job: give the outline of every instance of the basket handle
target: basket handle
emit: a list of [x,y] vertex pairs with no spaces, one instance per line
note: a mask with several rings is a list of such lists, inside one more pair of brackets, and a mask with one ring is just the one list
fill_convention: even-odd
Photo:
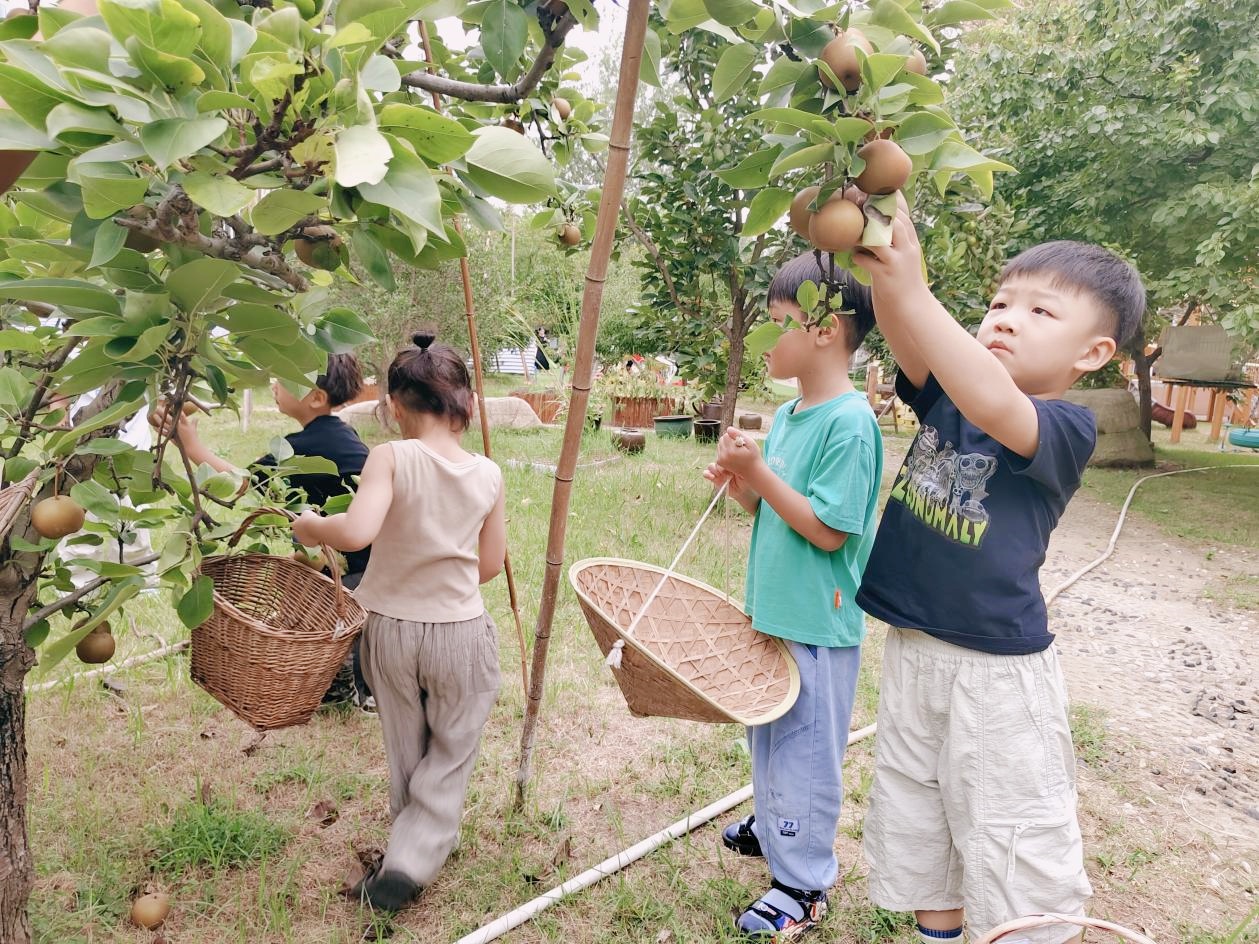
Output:
[[[345,593],[335,551],[330,545],[323,542],[320,546],[323,551],[326,565],[331,572],[336,591],[335,611],[338,617],[337,628],[334,632],[334,639],[342,635],[344,622],[343,618]],[[245,517],[228,541],[228,546],[233,548],[238,544],[250,524],[259,517],[270,516],[286,517],[292,523],[298,516],[294,512],[281,508],[264,507],[255,510]]]
[[1011,933],[1058,924],[1074,925],[1083,929],[1095,929],[1109,932],[1135,944],[1156,944],[1152,939],[1140,933],[1111,922],[1080,915],[1068,915],[1051,913],[1029,915],[1009,921],[994,928],[977,940],[974,944],[993,944]]

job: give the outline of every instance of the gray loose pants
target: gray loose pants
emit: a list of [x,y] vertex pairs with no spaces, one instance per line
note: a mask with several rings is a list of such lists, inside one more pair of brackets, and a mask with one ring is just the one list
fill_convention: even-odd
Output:
[[476,760],[481,734],[501,686],[495,625],[488,613],[469,621],[444,623],[407,622],[370,612],[361,641],[362,668],[376,700],[390,772],[390,803],[393,823],[382,869],[404,873],[421,887],[431,883],[456,844],[468,785]]

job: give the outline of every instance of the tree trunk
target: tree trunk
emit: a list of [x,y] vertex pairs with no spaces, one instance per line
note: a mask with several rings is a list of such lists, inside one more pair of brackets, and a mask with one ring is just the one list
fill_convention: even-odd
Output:
[[744,298],[735,293],[729,331],[727,337],[730,344],[722,405],[721,424],[723,430],[734,425],[745,350],[745,340],[747,332],[747,323]]
[[1146,344],[1145,332],[1142,328],[1130,343],[1130,351],[1133,358],[1138,387],[1138,401],[1140,413],[1140,426],[1148,440],[1152,438],[1152,366],[1162,353],[1162,347],[1157,347],[1147,356],[1145,352]]
[[15,567],[9,566],[0,573],[0,940],[6,944],[30,944],[32,932],[27,913],[27,904],[34,877],[34,867],[29,848],[26,826],[27,772],[26,767],[24,678],[34,663],[34,652],[26,644],[22,626],[34,588],[34,581],[25,587],[11,585],[17,576]]

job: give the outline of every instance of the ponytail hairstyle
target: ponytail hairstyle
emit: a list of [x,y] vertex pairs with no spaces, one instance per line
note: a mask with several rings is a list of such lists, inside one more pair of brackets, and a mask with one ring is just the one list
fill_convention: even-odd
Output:
[[470,378],[464,360],[450,345],[434,343],[435,335],[420,331],[412,336],[413,346],[399,352],[389,367],[387,377],[387,392],[396,403],[411,411],[449,418],[458,432],[467,430],[470,423],[473,400]]

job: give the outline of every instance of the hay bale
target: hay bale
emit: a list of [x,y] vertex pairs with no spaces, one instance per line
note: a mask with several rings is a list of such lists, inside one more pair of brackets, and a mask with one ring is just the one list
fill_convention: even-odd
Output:
[[1089,462],[1089,466],[1106,467],[1123,467],[1150,466],[1154,464],[1154,451],[1151,443],[1140,427],[1140,411],[1135,398],[1125,389],[1073,389],[1066,393],[1065,400],[1087,407],[1096,417],[1098,434],[1097,445]]

